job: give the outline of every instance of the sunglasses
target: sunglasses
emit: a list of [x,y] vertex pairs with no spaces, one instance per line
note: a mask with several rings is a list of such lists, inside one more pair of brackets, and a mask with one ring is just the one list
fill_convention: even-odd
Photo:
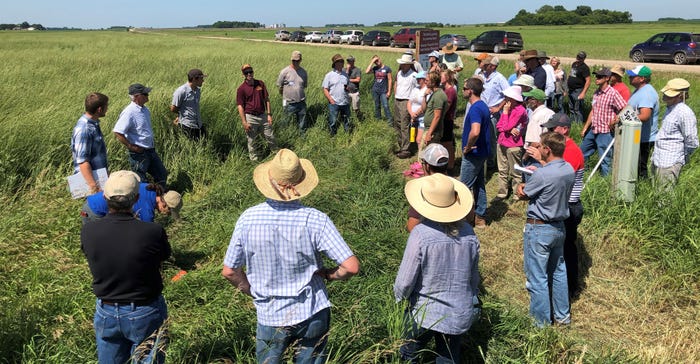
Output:
[[247,70],[242,73],[245,75],[253,74],[255,72],[252,70]]

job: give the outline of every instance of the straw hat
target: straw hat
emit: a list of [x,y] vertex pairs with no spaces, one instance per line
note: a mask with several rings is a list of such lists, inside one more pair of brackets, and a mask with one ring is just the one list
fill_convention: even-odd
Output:
[[527,86],[528,87],[535,88],[534,79],[531,75],[523,74],[522,73],[513,83],[513,85]]
[[456,49],[453,43],[451,42],[449,42],[445,44],[445,45],[442,49],[442,53],[447,54],[451,54],[455,53]]
[[625,74],[625,68],[620,65],[621,64],[616,64],[610,69],[611,73],[619,75],[621,77],[623,77]]
[[404,189],[405,195],[409,203],[419,214],[428,219],[437,222],[446,223],[458,221],[464,218],[470,211],[473,205],[473,197],[469,189],[460,181],[439,173],[428,176],[408,181]]
[[301,159],[292,151],[288,149],[281,149],[271,161],[261,164],[255,168],[253,175],[254,182],[259,191],[266,197],[273,200],[282,201],[290,201],[299,199],[309,194],[318,185],[318,176],[314,167],[310,161],[306,159]]
[[668,81],[666,85],[660,91],[665,95],[669,97],[674,97],[678,95],[682,92],[689,90],[690,86],[689,82],[684,79],[680,78],[675,78]]
[[512,99],[516,101],[521,102],[523,101],[522,95],[522,91],[521,87],[517,86],[514,85],[509,87],[502,92],[503,95]]
[[413,56],[410,54],[404,53],[400,58],[396,60],[398,64],[413,64]]

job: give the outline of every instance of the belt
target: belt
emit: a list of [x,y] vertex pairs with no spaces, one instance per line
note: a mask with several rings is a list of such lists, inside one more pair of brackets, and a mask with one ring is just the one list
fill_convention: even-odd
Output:
[[396,99],[395,97],[395,101],[408,101],[408,99]]
[[117,301],[113,301],[101,300],[101,303],[105,305],[112,306],[128,306],[132,305],[137,306],[144,306],[149,305],[154,302],[154,298],[150,300],[141,300],[125,302]]
[[534,218],[527,218],[526,221],[526,223],[531,224],[550,224],[554,222],[552,221],[546,221]]

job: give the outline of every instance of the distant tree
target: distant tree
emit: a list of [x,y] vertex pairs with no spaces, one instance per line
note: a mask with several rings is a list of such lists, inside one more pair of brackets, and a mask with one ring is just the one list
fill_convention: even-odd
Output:
[[26,29],[30,27],[30,24],[29,23],[25,21],[26,22],[21,23],[20,26],[21,29]]
[[577,7],[574,12],[581,16],[586,16],[591,14],[592,12],[592,8],[589,6],[584,6],[580,5],[582,6],[577,6]]
[[255,22],[228,21],[218,21],[211,25],[214,28],[260,28],[264,26],[261,23]]
[[539,14],[540,14],[553,11],[555,9],[551,6],[549,5],[545,5],[541,7],[535,12]]
[[561,5],[557,5],[555,6],[554,7],[554,11],[568,11]]
[[512,25],[516,26],[525,25],[564,25],[587,24],[601,24],[632,23],[632,15],[628,12],[613,11],[605,9],[592,10],[589,6],[579,6],[573,11],[568,11],[562,6],[553,6],[546,5],[541,7],[534,13],[530,13],[523,9],[518,12],[513,19],[509,20],[505,25]]

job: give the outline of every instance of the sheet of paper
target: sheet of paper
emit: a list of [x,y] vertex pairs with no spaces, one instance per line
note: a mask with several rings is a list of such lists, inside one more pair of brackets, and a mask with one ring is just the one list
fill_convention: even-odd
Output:
[[516,163],[514,166],[514,168],[516,171],[520,171],[521,173],[532,174],[533,172],[532,170],[525,168]]
[[[80,172],[67,177],[69,190],[73,199],[83,198],[91,194],[90,188]],[[97,170],[93,170],[93,177],[97,183],[100,188],[102,188],[107,180],[108,176],[106,168],[102,168]]]

